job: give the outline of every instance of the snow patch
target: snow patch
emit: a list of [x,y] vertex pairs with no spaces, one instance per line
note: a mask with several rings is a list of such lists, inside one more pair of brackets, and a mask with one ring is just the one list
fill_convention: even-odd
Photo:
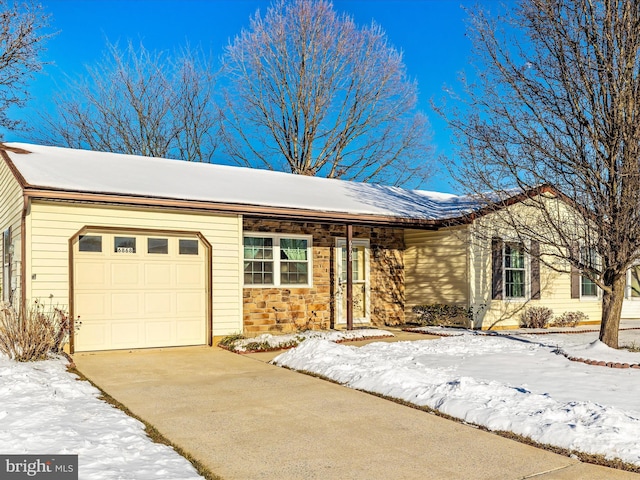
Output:
[[539,442],[593,454],[601,454],[610,459],[618,458],[640,466],[640,444],[637,439],[640,428],[640,370],[605,369],[570,361],[556,353],[559,347],[563,349],[624,356],[625,352],[609,351],[594,341],[586,345],[576,343],[575,335],[554,336],[552,343],[549,336],[504,337],[499,336],[462,335],[435,340],[389,343],[376,342],[360,348],[336,344],[320,339],[312,339],[276,357],[272,363],[298,370],[309,371],[329,378],[347,386],[401,399],[418,405],[431,407],[459,419],[495,430],[511,431]]
[[142,423],[99,399],[100,392],[86,381],[82,381],[66,370],[66,360],[61,358],[29,363],[18,363],[0,355],[0,451],[6,454],[78,454],[82,480],[130,479],[143,480],[161,479],[190,480],[202,479],[190,463],[170,447],[152,442],[146,434]]

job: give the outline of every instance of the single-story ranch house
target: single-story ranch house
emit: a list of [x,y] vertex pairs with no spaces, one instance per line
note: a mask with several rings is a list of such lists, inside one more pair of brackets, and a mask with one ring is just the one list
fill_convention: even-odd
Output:
[[[478,203],[468,197],[236,167],[15,143],[0,145],[0,227],[3,233],[2,300],[26,306],[38,298],[66,308],[83,323],[72,337],[71,350],[80,351],[209,344],[227,334],[289,331],[301,327],[339,327],[346,322],[347,240],[352,244],[352,317],[355,325],[396,325],[410,319],[414,305],[440,303],[474,308],[473,328],[503,328],[517,325],[516,306],[546,304],[556,312],[581,310],[594,322],[600,319],[601,301],[596,287],[578,274],[547,272],[543,265],[509,237],[477,238],[474,225],[492,215],[477,215]],[[636,292],[630,275],[625,317],[640,317],[640,303],[635,308]]]

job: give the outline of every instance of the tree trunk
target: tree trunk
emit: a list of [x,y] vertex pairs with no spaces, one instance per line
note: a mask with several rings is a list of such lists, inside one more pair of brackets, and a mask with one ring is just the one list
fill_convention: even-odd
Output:
[[622,275],[613,279],[611,292],[603,292],[602,315],[599,339],[611,348],[618,348],[618,336],[622,306],[626,283],[626,277]]

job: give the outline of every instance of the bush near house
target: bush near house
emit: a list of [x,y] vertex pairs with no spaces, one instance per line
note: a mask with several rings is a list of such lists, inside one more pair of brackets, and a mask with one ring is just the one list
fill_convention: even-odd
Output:
[[466,307],[458,305],[438,304],[427,304],[425,305],[418,305],[413,307],[412,311],[415,315],[418,323],[423,326],[467,326],[472,317],[472,310]]
[[520,315],[519,320],[521,328],[547,328],[553,316],[553,312],[550,308],[541,306],[534,306],[526,308]]
[[22,362],[48,359],[50,354],[61,353],[64,345],[68,342],[71,325],[68,313],[58,308],[51,306],[46,307],[36,301],[31,308],[16,310],[13,306],[6,304],[0,305],[0,352],[17,361]]
[[584,312],[578,311],[568,311],[555,318],[551,323],[551,326],[558,327],[576,327],[580,323],[588,320],[588,316]]

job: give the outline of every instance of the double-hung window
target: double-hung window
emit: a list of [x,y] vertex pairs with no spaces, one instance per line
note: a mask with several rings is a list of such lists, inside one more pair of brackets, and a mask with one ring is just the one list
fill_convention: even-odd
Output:
[[628,272],[627,291],[627,297],[636,300],[640,300],[640,265],[635,265],[630,268]]
[[251,233],[244,236],[244,284],[248,286],[311,286],[312,280],[311,255],[312,237],[304,235],[287,235],[255,234]]
[[541,299],[540,276],[540,242],[528,239],[526,244],[520,241],[504,240],[499,237],[492,237],[491,244],[492,269],[491,274],[491,300],[512,300],[516,301],[537,300]]
[[504,276],[505,294],[506,298],[520,299],[526,297],[526,260],[524,247],[522,243],[512,242],[508,242],[504,244]]
[[[599,260],[596,249],[592,247],[582,247],[580,250],[580,260],[583,265],[590,269],[595,269],[599,268]],[[585,275],[581,275],[581,297],[590,297],[594,298],[598,297],[598,291],[596,283],[587,276]]]

